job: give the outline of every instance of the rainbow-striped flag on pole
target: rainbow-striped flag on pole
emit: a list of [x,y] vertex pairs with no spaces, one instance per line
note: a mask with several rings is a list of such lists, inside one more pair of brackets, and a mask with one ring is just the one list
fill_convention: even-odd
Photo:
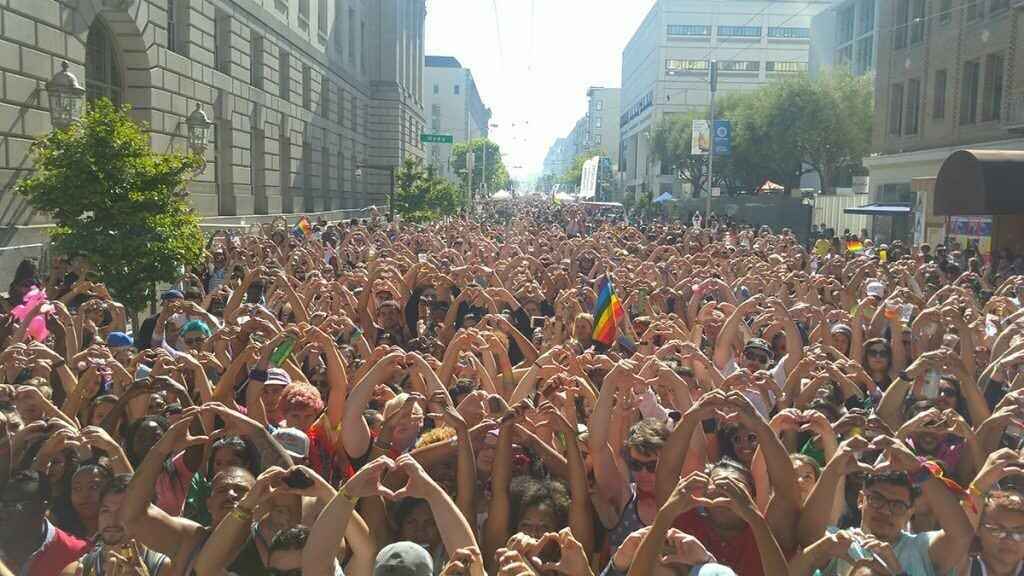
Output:
[[599,283],[597,299],[593,313],[594,323],[593,340],[610,347],[616,340],[617,324],[626,315],[618,297],[615,292],[610,278],[606,274]]
[[298,221],[293,230],[293,235],[300,237],[304,237],[308,238],[312,233],[312,227],[307,217],[302,216]]

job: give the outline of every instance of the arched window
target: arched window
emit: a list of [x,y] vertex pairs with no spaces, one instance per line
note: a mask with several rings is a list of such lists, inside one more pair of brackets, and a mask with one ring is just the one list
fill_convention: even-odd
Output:
[[87,93],[87,100],[92,101],[105,97],[110,99],[115,105],[120,105],[122,101],[122,73],[112,35],[110,29],[98,16],[93,22],[88,33],[86,51],[85,77]]

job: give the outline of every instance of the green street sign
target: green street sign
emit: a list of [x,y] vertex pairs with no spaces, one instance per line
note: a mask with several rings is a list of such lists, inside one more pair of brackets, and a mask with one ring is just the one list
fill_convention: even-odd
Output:
[[454,140],[452,135],[421,133],[421,143],[449,144],[453,144]]

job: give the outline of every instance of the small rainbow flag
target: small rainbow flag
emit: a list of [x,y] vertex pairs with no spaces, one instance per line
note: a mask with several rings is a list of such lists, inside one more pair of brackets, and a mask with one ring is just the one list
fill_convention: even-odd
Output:
[[859,240],[848,240],[846,244],[847,250],[849,252],[858,252],[863,251],[864,247],[863,243]]
[[608,346],[612,345],[615,341],[618,322],[626,315],[618,297],[615,292],[610,278],[606,275],[599,283],[598,295],[593,314],[594,322],[593,340]]
[[304,237],[309,237],[312,233],[312,227],[307,217],[303,216],[298,221],[293,231],[293,235]]

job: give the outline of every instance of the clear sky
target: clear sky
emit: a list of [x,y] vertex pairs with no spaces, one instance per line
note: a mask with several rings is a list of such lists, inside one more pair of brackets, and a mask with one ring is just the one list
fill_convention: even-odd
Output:
[[427,0],[426,54],[453,56],[471,70],[485,105],[493,111],[492,123],[499,125],[490,134],[508,155],[505,162],[514,178],[521,179],[540,173],[547,148],[559,137],[566,136],[586,110],[586,89],[591,86],[619,87],[621,78],[621,54],[626,44],[653,5],[655,0]]

